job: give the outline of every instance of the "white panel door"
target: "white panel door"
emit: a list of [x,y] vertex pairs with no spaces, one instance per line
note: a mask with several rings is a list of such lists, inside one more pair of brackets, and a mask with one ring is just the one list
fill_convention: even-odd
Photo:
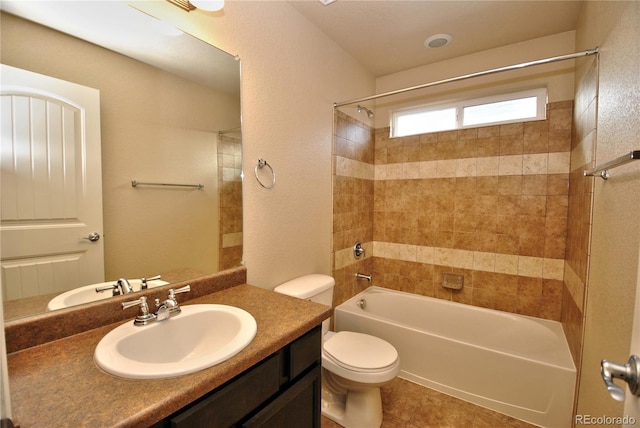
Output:
[[1,140],[0,163],[0,251],[3,292],[3,299],[8,300],[64,291],[83,285],[104,281],[104,256],[103,239],[94,240],[84,239],[94,232],[102,236],[102,199],[100,137],[100,103],[98,90],[12,67],[1,65],[0,81],[1,85],[0,126]]
[[[639,256],[638,269],[636,290],[634,315],[631,342],[630,345],[630,355],[635,355],[640,356],[640,254]],[[629,393],[629,390],[625,387],[626,391],[624,409],[624,416],[627,418],[623,421],[623,426],[635,426],[640,420],[640,399],[639,397]]]

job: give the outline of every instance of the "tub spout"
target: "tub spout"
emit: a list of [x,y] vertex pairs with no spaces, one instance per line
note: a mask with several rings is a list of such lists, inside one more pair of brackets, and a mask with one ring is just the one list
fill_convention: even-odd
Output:
[[357,273],[355,274],[356,280],[366,280],[371,283],[372,279],[371,275],[368,275],[360,273]]

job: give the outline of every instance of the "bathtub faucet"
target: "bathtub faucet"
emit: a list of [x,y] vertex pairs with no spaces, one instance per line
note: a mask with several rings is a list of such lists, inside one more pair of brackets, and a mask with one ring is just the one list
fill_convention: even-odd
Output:
[[360,273],[357,273],[355,274],[356,280],[366,280],[371,283],[372,279],[371,275],[368,275]]

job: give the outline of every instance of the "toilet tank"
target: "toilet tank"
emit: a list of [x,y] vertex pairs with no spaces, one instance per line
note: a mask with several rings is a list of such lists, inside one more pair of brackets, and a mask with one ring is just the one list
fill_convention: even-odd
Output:
[[274,288],[275,292],[303,299],[309,300],[313,302],[323,304],[328,306],[332,306],[333,289],[335,284],[334,278],[330,276],[321,274],[308,274],[288,281]]

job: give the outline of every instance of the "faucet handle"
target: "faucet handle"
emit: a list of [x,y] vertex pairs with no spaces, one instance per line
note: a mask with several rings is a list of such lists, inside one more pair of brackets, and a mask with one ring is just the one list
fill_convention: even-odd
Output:
[[191,291],[190,286],[191,285],[187,285],[178,289],[173,290],[175,294],[190,292]]
[[148,313],[148,306],[147,301],[146,303],[147,297],[145,296],[141,296],[140,298],[134,301],[123,302],[122,304],[123,310],[131,307],[140,305],[141,309],[141,311],[145,311],[145,307]]
[[95,290],[98,293],[102,293],[102,292],[111,290],[112,291],[114,296],[119,295],[118,283],[114,284],[113,284],[106,286],[96,287]]
[[171,299],[175,299],[175,295],[177,294],[189,292],[191,291],[190,286],[191,285],[186,285],[186,286],[176,289],[170,289],[169,292],[169,298]]
[[161,275],[157,275],[149,278],[141,278],[141,290],[145,290],[149,287],[148,286],[147,282],[150,281],[157,280],[161,279]]
[[156,316],[152,313],[150,313],[148,305],[146,296],[141,296],[140,298],[134,301],[124,302],[122,304],[123,310],[132,307],[136,306],[140,306],[140,312],[136,317],[134,321],[134,325],[145,325],[154,320]]

